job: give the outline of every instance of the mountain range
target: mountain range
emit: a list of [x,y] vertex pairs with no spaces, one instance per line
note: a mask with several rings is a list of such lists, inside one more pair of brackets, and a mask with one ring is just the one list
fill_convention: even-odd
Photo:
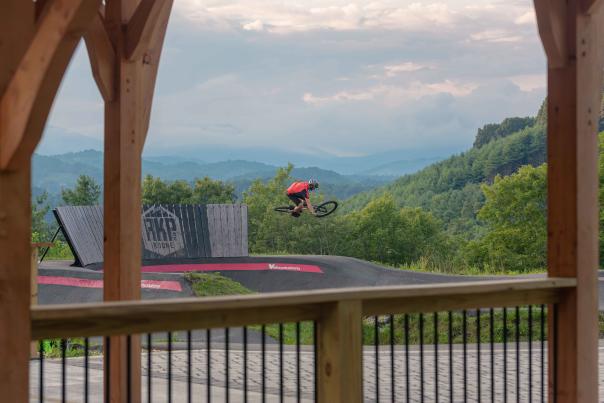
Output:
[[[259,162],[243,160],[232,160],[216,162],[206,162],[198,160],[165,156],[144,157],[142,164],[143,175],[151,175],[166,180],[183,180],[190,181],[207,176],[213,179],[229,182],[235,186],[238,195],[248,188],[253,180],[271,178],[279,167]],[[33,175],[32,182],[37,194],[44,190],[53,195],[59,194],[62,189],[73,187],[79,175],[87,175],[102,183],[103,177],[103,154],[95,149],[54,155],[45,155],[35,154],[33,160]],[[297,179],[317,178],[323,185],[322,189],[329,197],[346,198],[360,192],[386,183],[394,179],[394,176],[380,175],[343,175],[337,172],[316,167],[302,167],[293,169],[292,174]]]

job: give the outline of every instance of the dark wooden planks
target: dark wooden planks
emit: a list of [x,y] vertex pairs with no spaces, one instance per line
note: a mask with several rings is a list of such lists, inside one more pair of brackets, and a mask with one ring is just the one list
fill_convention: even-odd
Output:
[[[247,206],[240,204],[214,204],[210,205],[143,205],[143,221],[141,242],[143,260],[159,260],[167,258],[184,258],[191,259],[207,257],[227,257],[248,256]],[[101,206],[66,206],[55,209],[55,215],[76,258],[76,263],[83,266],[103,262],[103,210]],[[165,242],[156,249],[148,243],[152,241]],[[150,225],[150,235],[146,225]],[[145,245],[145,238],[149,241]]]
[[207,215],[212,257],[229,257],[248,256],[247,206],[240,204],[211,204],[207,206]]
[[100,206],[68,206],[64,207],[56,207],[55,214],[69,243],[78,263],[83,266],[103,261],[103,226],[102,218],[103,214]]

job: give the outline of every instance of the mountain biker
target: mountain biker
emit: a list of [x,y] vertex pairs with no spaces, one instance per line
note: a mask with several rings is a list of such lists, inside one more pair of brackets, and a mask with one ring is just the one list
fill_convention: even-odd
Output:
[[292,210],[292,216],[299,217],[302,210],[306,205],[309,209],[310,213],[314,215],[315,213],[314,209],[310,201],[309,192],[319,188],[319,183],[316,179],[311,179],[307,181],[294,182],[288,187],[287,191],[287,195],[289,199],[293,201],[296,206]]

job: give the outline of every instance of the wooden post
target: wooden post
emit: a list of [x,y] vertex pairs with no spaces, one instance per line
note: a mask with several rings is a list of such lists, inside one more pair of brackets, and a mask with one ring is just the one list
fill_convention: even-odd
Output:
[[[29,310],[30,292],[29,266],[30,256],[29,246],[31,237],[30,232],[31,213],[30,202],[30,169],[24,165],[19,171],[0,171],[0,363],[0,388],[3,400],[16,402],[29,400],[28,380],[29,368],[30,314]],[[33,3],[16,0],[1,3],[0,8],[0,84],[0,97],[4,95],[9,82],[19,63],[34,32],[34,12]]]
[[30,304],[31,274],[30,270],[31,214],[31,156],[39,140],[53,101],[67,65],[84,30],[93,14],[98,8],[100,0],[47,0],[38,2],[18,0],[3,0],[0,4],[0,253],[0,363],[0,388],[3,402],[23,402],[29,399],[28,381],[30,348]]
[[598,139],[597,134],[602,78],[602,30],[604,26],[601,12],[597,12],[597,7],[585,7],[586,1],[535,0],[539,29],[548,59],[548,275],[554,277],[577,277],[577,287],[564,292],[555,319],[553,306],[549,310],[549,398],[551,402],[598,402],[598,244],[599,240],[598,177]]
[[346,301],[325,305],[322,313],[322,317],[318,324],[318,399],[320,403],[336,402],[359,403],[363,401],[362,375],[362,305],[360,301]]
[[[156,76],[166,28],[173,0],[111,0],[106,3],[104,15],[97,14],[85,38],[94,77],[105,104],[104,192],[104,301],[140,300],[141,262],[141,156],[148,128]],[[111,392],[110,400],[118,402],[125,401],[139,402],[141,369],[140,362],[140,337],[131,337],[130,362],[128,367],[127,340],[125,336],[111,338],[109,365]],[[128,378],[132,384],[127,385]]]

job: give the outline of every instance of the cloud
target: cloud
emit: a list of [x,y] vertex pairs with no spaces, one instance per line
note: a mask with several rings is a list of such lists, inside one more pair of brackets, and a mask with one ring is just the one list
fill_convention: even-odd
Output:
[[258,19],[254,21],[243,25],[243,29],[247,31],[263,31],[264,29],[264,25],[262,21]]
[[384,66],[384,70],[387,77],[393,77],[398,75],[401,73],[413,72],[421,70],[425,68],[429,68],[429,66],[424,65],[412,62],[405,62],[398,64],[393,64]]
[[493,29],[479,32],[470,35],[470,40],[481,42],[500,43],[519,42],[523,40],[522,36],[515,33],[512,33],[502,29]]
[[354,0],[344,3],[338,0],[324,1],[285,2],[274,0],[247,0],[243,3],[223,0],[182,0],[177,2],[177,12],[203,29],[226,29],[230,27],[239,26],[246,30],[258,31],[263,30],[274,33],[285,33],[324,30],[342,31],[376,29],[415,30],[425,30],[440,26],[450,26],[458,17],[446,3],[440,2],[429,3],[385,0]]
[[545,89],[547,84],[547,79],[545,73],[541,74],[519,75],[509,77],[510,82],[511,81],[523,91],[528,92],[538,89]]
[[442,94],[447,94],[456,97],[461,97],[469,95],[478,86],[471,83],[461,83],[448,80],[434,83],[423,83],[419,81],[414,81],[405,86],[383,85],[374,86],[361,91],[341,91],[332,95],[322,96],[316,96],[309,92],[305,93],[302,98],[305,103],[317,106],[326,105],[336,103],[368,101],[373,101],[384,106],[395,107],[413,100],[417,100],[427,96]]
[[527,11],[523,14],[519,16],[514,20],[515,24],[520,25],[535,25],[536,23],[536,18],[534,10],[533,11],[532,9]]

